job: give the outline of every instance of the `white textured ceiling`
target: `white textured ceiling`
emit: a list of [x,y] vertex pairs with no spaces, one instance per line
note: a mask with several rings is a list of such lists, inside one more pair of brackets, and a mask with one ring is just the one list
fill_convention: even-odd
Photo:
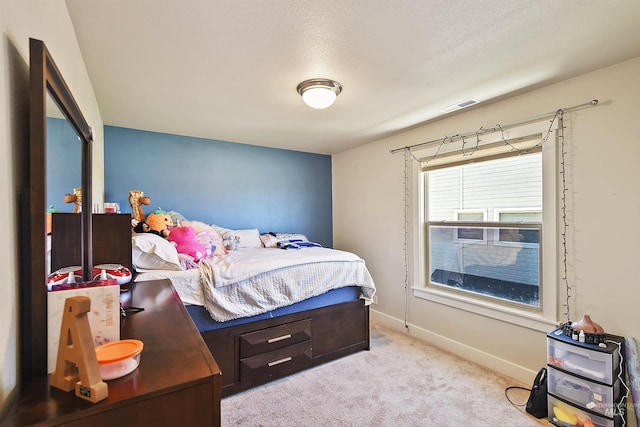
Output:
[[[483,102],[544,85],[640,55],[640,1],[634,0],[149,0],[65,0],[104,121],[108,125],[318,153],[331,154],[381,138],[444,114],[438,110],[473,97]],[[320,77],[338,80],[344,88],[333,107],[317,111],[304,105],[295,88],[302,80]]]

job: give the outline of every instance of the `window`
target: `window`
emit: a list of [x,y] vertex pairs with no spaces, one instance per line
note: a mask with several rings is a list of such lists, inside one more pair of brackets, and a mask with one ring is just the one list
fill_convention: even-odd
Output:
[[[477,241],[486,242],[486,233],[484,228],[472,228],[458,227],[456,230],[456,239],[459,241]],[[455,211],[454,220],[463,222],[472,221],[478,222],[486,220],[486,210],[484,211]]]
[[[507,211],[496,210],[496,220],[499,222],[536,223],[542,223],[542,208],[538,208],[536,209],[531,209]],[[512,233],[505,230],[500,230],[498,241],[501,244],[508,244],[513,243],[521,245],[524,247],[533,247],[530,245],[539,245],[540,241],[540,236],[539,234],[526,229],[517,229],[517,233]]]
[[557,211],[557,172],[555,130],[545,121],[481,135],[474,143],[473,151],[469,149],[469,141],[445,141],[439,146],[432,145],[412,152],[420,162],[418,194],[421,228],[415,248],[418,252],[420,285],[413,288],[415,296],[544,331],[556,320],[557,302],[557,237],[556,233]]
[[[541,207],[529,212],[521,209],[531,205],[542,206],[542,154],[536,153],[452,166],[425,172],[429,284],[453,289],[535,308],[540,308],[539,290],[541,218],[543,213]],[[487,222],[485,212],[498,220],[491,223]],[[456,220],[452,222],[445,219],[453,216]]]

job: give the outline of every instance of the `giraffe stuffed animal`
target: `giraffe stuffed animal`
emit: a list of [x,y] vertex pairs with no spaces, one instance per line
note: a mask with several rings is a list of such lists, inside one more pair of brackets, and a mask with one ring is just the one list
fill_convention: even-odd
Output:
[[145,215],[142,208],[142,205],[150,205],[151,201],[149,197],[144,196],[143,191],[137,190],[131,190],[129,193],[129,202],[132,209],[133,218],[138,221],[145,221]]

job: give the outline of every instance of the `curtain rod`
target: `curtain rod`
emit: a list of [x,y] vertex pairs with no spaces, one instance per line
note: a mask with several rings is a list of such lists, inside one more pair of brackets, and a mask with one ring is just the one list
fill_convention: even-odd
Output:
[[502,125],[497,125],[490,128],[481,128],[478,130],[461,134],[457,134],[449,138],[447,137],[407,146],[390,150],[390,154],[394,154],[403,151],[426,146],[437,143],[442,143],[444,139],[454,140],[476,135],[498,131],[502,129],[527,123],[556,115],[556,114],[565,112],[588,106],[594,106],[598,104],[598,99],[594,99],[588,102],[570,107],[562,108],[555,111],[520,120]]

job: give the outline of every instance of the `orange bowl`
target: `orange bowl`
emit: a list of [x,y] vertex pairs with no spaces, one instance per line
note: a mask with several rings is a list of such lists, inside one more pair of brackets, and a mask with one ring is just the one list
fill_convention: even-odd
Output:
[[98,346],[95,350],[101,376],[103,380],[109,380],[119,378],[128,374],[135,370],[138,366],[140,361],[140,356],[143,349],[143,341],[132,339],[127,339],[108,343]]

